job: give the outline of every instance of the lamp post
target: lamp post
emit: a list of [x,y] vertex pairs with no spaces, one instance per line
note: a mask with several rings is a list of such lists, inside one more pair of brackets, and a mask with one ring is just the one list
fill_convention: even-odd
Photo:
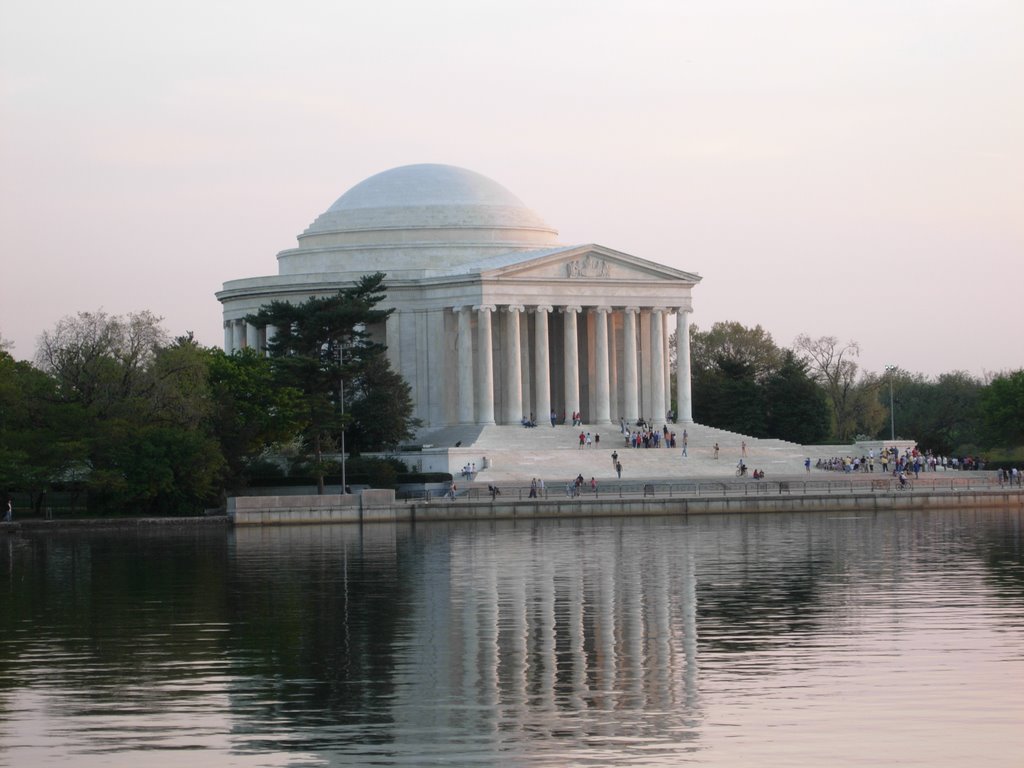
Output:
[[897,366],[888,364],[886,364],[885,369],[888,375],[889,380],[890,398],[890,412],[891,438],[895,442],[894,413],[893,378],[893,373],[897,370]]
[[345,436],[344,413],[345,415],[344,400],[343,353],[343,349],[342,342],[339,340],[337,344],[339,387],[339,409],[342,422],[341,427],[341,492],[344,496],[347,492],[346,464],[345,443]]

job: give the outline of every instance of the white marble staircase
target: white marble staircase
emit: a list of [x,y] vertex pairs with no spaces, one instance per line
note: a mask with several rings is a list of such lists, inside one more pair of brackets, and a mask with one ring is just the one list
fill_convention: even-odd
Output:
[[[669,430],[676,432],[677,447],[673,448],[627,448],[617,425],[573,427],[544,423],[534,428],[506,426],[480,426],[452,427],[421,434],[420,441],[427,453],[446,449],[450,471],[457,473],[465,464],[475,464],[478,470],[477,482],[528,482],[533,477],[542,477],[547,482],[563,483],[580,474],[600,480],[617,477],[611,456],[616,451],[623,466],[622,479],[721,477],[733,476],[742,452],[742,444],[746,443],[746,464],[751,469],[762,469],[768,477],[804,473],[804,457],[818,458],[799,445],[776,439],[759,439],[697,424],[669,424]],[[592,448],[579,448],[579,434],[590,432]],[[682,456],[682,434],[684,427],[688,434],[687,457]],[[719,447],[718,460],[714,453],[715,442]]]

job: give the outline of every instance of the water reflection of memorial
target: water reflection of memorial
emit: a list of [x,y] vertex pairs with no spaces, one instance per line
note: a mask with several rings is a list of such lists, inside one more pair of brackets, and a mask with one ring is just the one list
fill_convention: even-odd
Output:
[[[324,683],[359,695],[331,697],[344,710],[385,709],[397,732],[469,730],[475,732],[529,731],[541,735],[613,735],[632,729],[673,731],[676,739],[697,713],[696,583],[692,548],[684,540],[674,553],[661,549],[655,555],[631,536],[591,536],[586,524],[516,526],[495,526],[491,536],[476,526],[325,528],[236,531],[236,559],[240,578],[267,579],[260,562],[272,557],[295,584],[276,585],[277,597],[261,598],[264,615],[284,617],[278,603],[287,594],[300,601],[315,599],[317,606],[291,607],[311,622],[300,635],[286,632],[277,651],[305,655],[294,663],[308,663],[329,674]],[[330,586],[314,598],[300,595],[299,585],[317,580]],[[366,686],[362,681],[387,667],[387,685]],[[388,574],[401,573],[398,583],[386,582]],[[263,591],[248,585],[244,591],[253,596]],[[324,655],[316,663],[310,653]]]

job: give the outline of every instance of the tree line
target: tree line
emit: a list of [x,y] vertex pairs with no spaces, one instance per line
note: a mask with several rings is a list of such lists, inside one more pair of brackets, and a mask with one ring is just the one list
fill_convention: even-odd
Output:
[[693,418],[699,423],[757,437],[773,437],[804,444],[848,444],[859,438],[884,439],[895,434],[944,455],[972,455],[984,453],[1008,459],[1021,458],[1024,441],[1024,370],[1002,373],[983,380],[962,371],[952,371],[932,378],[895,367],[880,373],[862,370],[858,364],[860,349],[856,342],[840,342],[836,337],[799,335],[791,347],[780,347],[760,325],[750,328],[735,322],[720,322],[704,331],[694,324],[690,329]]
[[224,496],[242,488],[255,476],[279,472],[282,461],[292,471],[316,478],[322,490],[325,475],[337,469],[335,457],[344,433],[351,454],[383,450],[409,438],[415,426],[409,387],[389,366],[383,346],[370,340],[366,328],[389,314],[375,307],[384,296],[384,276],[377,273],[334,295],[296,305],[274,302],[247,319],[277,327],[269,357],[248,349],[232,354],[198,344],[190,333],[172,339],[149,311],[115,317],[98,310],[66,317],[40,336],[35,362],[15,361],[4,345],[0,345],[0,492],[28,492],[41,508],[49,491],[87,498],[90,512],[180,515],[222,505]]

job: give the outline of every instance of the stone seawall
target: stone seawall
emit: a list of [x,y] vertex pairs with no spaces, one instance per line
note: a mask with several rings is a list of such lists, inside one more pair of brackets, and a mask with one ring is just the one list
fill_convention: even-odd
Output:
[[393,492],[376,490],[348,496],[268,497],[250,497],[229,500],[229,516],[236,525],[266,525],[519,519],[655,516],[773,512],[807,512],[826,511],[850,513],[889,510],[1003,507],[1024,509],[1024,490],[937,490],[905,492],[716,497],[666,498],[592,498],[527,500],[403,502],[395,500]]

